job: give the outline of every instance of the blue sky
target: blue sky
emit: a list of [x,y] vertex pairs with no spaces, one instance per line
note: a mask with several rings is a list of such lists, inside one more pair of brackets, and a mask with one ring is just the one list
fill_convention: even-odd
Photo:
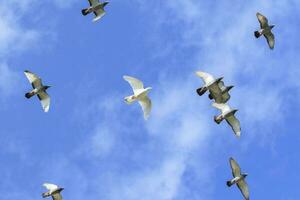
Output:
[[[228,160],[231,155],[240,163],[242,170],[248,173],[247,181],[249,185],[251,199],[298,200],[300,193],[298,188],[299,176],[299,116],[300,85],[299,81],[300,49],[298,36],[300,31],[300,4],[299,0],[273,1],[230,1],[174,0],[156,1],[134,0],[130,1],[112,0],[106,9],[108,14],[98,23],[92,23],[92,16],[82,17],[81,10],[89,5],[86,1],[64,0],[49,1],[25,0],[0,1],[0,109],[2,120],[0,131],[1,200],[28,200],[39,199],[44,189],[41,185],[45,182],[52,182],[64,187],[64,199],[85,200],[201,200],[242,199],[237,188],[227,188],[225,183],[231,176]],[[218,112],[206,96],[198,97],[194,90],[202,85],[202,81],[193,73],[197,70],[202,70],[224,78],[226,85],[236,85],[231,91],[232,97],[228,104],[238,109],[237,116],[241,120],[242,136],[238,141],[225,122],[219,125],[214,123],[213,118]],[[130,86],[121,77],[126,74],[137,77],[153,88],[150,94],[153,104],[152,113],[148,121],[144,121],[140,107],[136,104],[129,106],[124,103],[123,98],[131,94]],[[27,68],[43,78],[44,83],[52,86],[49,90],[52,100],[49,113],[44,113],[37,99],[28,100],[23,96],[31,87],[23,73]],[[269,50],[263,38],[256,40],[252,32],[259,27],[255,14],[258,11],[266,15],[275,26],[274,30],[276,41],[274,52]]]

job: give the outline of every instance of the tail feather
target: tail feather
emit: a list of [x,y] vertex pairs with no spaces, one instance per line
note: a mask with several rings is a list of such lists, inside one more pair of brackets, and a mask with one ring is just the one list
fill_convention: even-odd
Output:
[[33,95],[34,97],[34,93],[30,92],[29,92],[25,94],[25,97],[28,99],[32,97]]
[[232,185],[231,181],[227,181],[226,183],[228,187],[231,187],[233,184]]
[[51,196],[49,192],[44,192],[43,194],[42,192],[42,197],[45,198]]
[[87,15],[90,13],[89,10],[90,9],[82,9],[82,15],[86,16]]
[[127,104],[131,104],[136,100],[132,97],[134,96],[127,96],[129,97],[125,97],[124,99]]
[[255,31],[254,34],[256,38],[259,38],[261,35],[262,34],[258,31]]
[[200,89],[199,87],[196,91],[199,96],[201,96],[208,90],[206,88],[202,87]]

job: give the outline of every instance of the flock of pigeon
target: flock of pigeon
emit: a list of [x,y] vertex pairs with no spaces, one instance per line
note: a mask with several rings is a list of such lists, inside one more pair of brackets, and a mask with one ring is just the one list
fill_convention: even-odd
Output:
[[[222,82],[223,77],[215,79],[212,75],[201,71],[199,71],[195,73],[204,81],[204,86],[196,90],[200,97],[208,91],[209,93],[208,98],[215,101],[211,105],[220,110],[222,114],[214,117],[214,121],[218,124],[225,120],[231,127],[235,135],[239,138],[241,133],[240,121],[235,117],[236,109],[231,109],[227,103],[230,98],[229,92],[234,86],[225,86],[223,80]],[[133,95],[124,98],[126,103],[131,104],[136,101],[141,105],[144,115],[145,120],[149,117],[152,104],[150,99],[147,95],[152,88],[150,87],[145,88],[142,81],[130,76],[122,76],[131,86],[133,91]],[[49,112],[50,98],[46,91],[51,86],[43,85],[42,80],[36,75],[26,69],[25,74],[34,89],[24,95],[26,98],[30,98],[36,95],[40,101],[43,108],[44,112]],[[229,187],[235,184],[237,185],[245,199],[249,200],[249,193],[247,184],[245,181],[247,174],[241,173],[241,170],[237,162],[232,158],[229,159],[232,171],[233,179],[227,181],[227,186]],[[256,14],[256,15],[260,24],[260,30],[254,32],[255,37],[258,38],[263,35],[267,41],[270,49],[274,49],[274,36],[271,31],[274,25],[269,25],[266,17],[259,13]],[[88,0],[90,4],[90,7],[82,10],[84,16],[93,12],[95,15],[94,21],[101,19],[105,14],[104,8],[109,2],[99,2],[99,0]],[[51,196],[53,200],[62,200],[61,191],[65,189],[53,184],[47,183],[42,185],[49,190],[41,195],[45,198]]]

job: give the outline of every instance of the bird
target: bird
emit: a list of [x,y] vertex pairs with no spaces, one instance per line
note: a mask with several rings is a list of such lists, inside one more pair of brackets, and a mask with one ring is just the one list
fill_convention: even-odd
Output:
[[99,0],[88,0],[90,5],[90,7],[88,8],[82,9],[82,14],[85,16],[92,12],[95,14],[95,18],[92,20],[95,22],[102,18],[105,14],[106,13],[104,9],[104,8],[109,2],[107,1],[100,3]]
[[62,193],[60,192],[64,190],[65,189],[57,186],[57,185],[49,183],[44,183],[43,186],[49,191],[42,193],[42,197],[45,198],[51,196],[53,200],[61,200],[63,199],[61,194]]
[[257,11],[256,15],[260,24],[260,30],[254,32],[255,37],[258,38],[262,35],[265,37],[268,43],[270,49],[274,49],[275,42],[275,38],[273,32],[272,34],[272,29],[273,29],[275,25],[270,25],[268,24],[268,20],[265,16],[258,12]]
[[199,71],[197,71],[196,74],[198,76],[202,79],[205,85],[203,87],[199,88],[196,90],[199,96],[202,96],[208,89],[209,91],[209,99],[213,99],[218,103],[226,103],[230,98],[229,90],[230,90],[234,87],[232,86],[225,86],[223,80],[222,82],[223,77],[216,79],[210,74],[205,72]]
[[232,174],[234,178],[226,182],[227,186],[230,187],[235,184],[236,184],[241,192],[245,199],[245,200],[249,200],[250,199],[249,195],[249,191],[248,186],[245,180],[245,178],[249,175],[245,173],[241,173],[241,171],[240,167],[236,161],[231,157],[229,160],[232,171]]
[[123,78],[129,83],[133,90],[133,95],[125,97],[124,99],[127,104],[131,104],[136,101],[138,101],[144,113],[144,119],[147,120],[150,114],[152,105],[150,98],[147,95],[152,88],[150,87],[144,88],[142,81],[130,76],[124,75]]
[[43,108],[44,112],[48,112],[49,111],[50,103],[50,97],[47,93],[46,90],[52,86],[47,86],[42,84],[42,81],[40,77],[39,77],[35,74],[27,70],[25,70],[24,73],[27,78],[31,84],[33,88],[34,89],[24,95],[28,99],[35,95],[37,95],[37,96],[39,99]]
[[239,110],[235,109],[231,109],[229,105],[227,104],[213,102],[212,106],[220,110],[221,112],[222,113],[218,116],[214,116],[214,121],[218,124],[219,124],[225,119],[226,121],[231,127],[234,132],[235,135],[239,138],[241,133],[241,129],[239,120],[235,117],[235,113]]

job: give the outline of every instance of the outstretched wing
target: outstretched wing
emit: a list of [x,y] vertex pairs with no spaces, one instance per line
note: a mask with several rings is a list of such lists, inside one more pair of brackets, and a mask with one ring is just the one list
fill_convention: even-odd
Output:
[[48,112],[49,111],[50,103],[50,96],[44,91],[37,94],[37,95],[40,101],[43,108],[44,112]]
[[212,106],[218,109],[223,113],[229,112],[231,109],[228,104],[222,103],[218,103],[214,102],[213,104],[212,102]]
[[127,76],[123,76],[124,80],[125,80],[129,83],[133,90],[133,92],[136,92],[137,90],[144,89],[144,87],[143,83],[139,80],[133,77]]
[[236,161],[231,157],[229,160],[232,171],[232,173],[233,177],[237,177],[241,176],[241,172],[240,167]]
[[260,24],[260,26],[262,29],[268,26],[268,19],[263,15],[258,12],[256,15]]
[[238,181],[237,185],[245,199],[245,200],[249,200],[249,191],[248,186],[245,180],[245,179]]
[[270,31],[269,33],[265,34],[264,35],[264,36],[266,39],[268,43],[270,49],[274,49],[275,42],[275,38],[273,33]]
[[147,96],[143,97],[143,98],[139,100],[139,104],[140,104],[144,113],[144,119],[147,120],[150,114],[152,105],[151,101],[148,96]]
[[99,0],[88,0],[90,5],[91,6],[95,5],[99,3]]
[[24,72],[24,73],[29,81],[32,85],[33,88],[37,88],[42,86],[42,84],[41,80],[38,76],[31,72],[27,70],[25,71]]
[[94,14],[97,16],[93,19],[94,22],[99,20],[100,19],[106,14],[104,9],[102,8],[97,9],[95,12],[94,10]]
[[240,123],[238,119],[233,115],[231,115],[227,117],[226,120],[227,122],[231,127],[237,137],[240,137],[241,131]]
[[44,183],[43,186],[48,190],[54,191],[54,190],[58,189],[58,186],[54,184],[46,183]]
[[196,75],[200,77],[206,85],[207,85],[215,81],[214,77],[212,75],[205,72],[199,71],[198,72],[197,70]]
[[56,193],[52,195],[52,199],[55,200],[62,200],[63,199],[61,194],[60,193]]

